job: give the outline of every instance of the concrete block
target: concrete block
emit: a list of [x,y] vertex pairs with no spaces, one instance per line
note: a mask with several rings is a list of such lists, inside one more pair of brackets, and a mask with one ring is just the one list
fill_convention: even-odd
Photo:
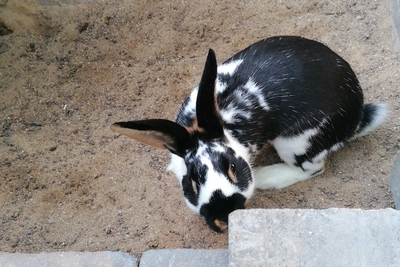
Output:
[[151,250],[144,253],[141,258],[139,267],[162,267],[166,266],[171,267],[184,267],[188,266],[193,267],[221,267],[228,266],[229,262],[228,255],[229,254],[228,250],[222,249],[211,250],[203,249],[178,249],[170,250],[167,249],[163,250]]
[[94,2],[97,0],[36,0],[36,2],[40,5],[46,6],[57,5],[63,5],[61,4],[67,5],[71,5],[84,4]]
[[397,50],[400,50],[400,0],[388,0],[388,2],[390,10],[394,25],[393,34],[393,38],[394,44]]
[[400,210],[400,154],[399,152],[396,156],[391,172],[390,182],[389,182],[391,190],[395,204],[397,210]]
[[50,253],[44,252],[37,254],[13,253],[0,253],[0,267],[53,267],[55,266],[60,267],[72,267],[70,266],[79,267],[138,267],[138,260],[133,256],[129,254],[120,252],[113,252],[105,251],[103,252],[54,252]]
[[400,266],[400,211],[391,209],[379,210],[354,210],[333,208],[324,210],[239,210],[230,214],[229,221],[229,239],[230,267],[249,266],[305,266],[309,267],[316,266],[332,267],[343,266],[359,266],[370,267],[382,266],[389,267]]

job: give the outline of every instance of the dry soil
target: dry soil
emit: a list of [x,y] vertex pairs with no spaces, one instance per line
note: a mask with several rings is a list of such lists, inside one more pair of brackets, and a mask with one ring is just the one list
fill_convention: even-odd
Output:
[[[176,178],[166,170],[170,154],[140,144],[111,132],[109,127],[114,121],[150,118],[174,118],[179,106],[199,81],[206,54],[210,47],[215,49],[219,63],[254,42],[273,35],[298,35],[323,42],[348,61],[356,72],[364,90],[366,102],[384,102],[390,106],[391,112],[385,124],[368,136],[360,138],[329,157],[326,172],[322,175],[282,190],[257,192],[247,204],[248,208],[322,208],[337,207],[376,209],[394,207],[388,180],[394,157],[400,146],[399,87],[400,54],[393,49],[392,26],[386,1],[363,1],[359,0],[325,1],[294,0],[282,1],[189,1],[185,0],[87,1],[41,1],[44,5],[31,1],[0,0],[0,128],[0,251],[13,252],[120,250],[140,256],[146,250],[160,248],[227,248],[227,235],[212,233],[201,219],[186,207]],[[275,158],[272,150],[266,150],[265,159]]]

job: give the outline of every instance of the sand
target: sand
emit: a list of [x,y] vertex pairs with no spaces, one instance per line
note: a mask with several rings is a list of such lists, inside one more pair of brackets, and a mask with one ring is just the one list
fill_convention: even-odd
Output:
[[[192,213],[185,205],[177,179],[166,170],[170,153],[145,146],[110,131],[110,125],[115,121],[154,118],[173,119],[180,105],[199,81],[208,49],[214,48],[219,63],[256,41],[273,35],[298,35],[323,42],[349,62],[362,84],[366,102],[387,103],[392,110],[386,122],[370,135],[358,139],[329,157],[325,174],[281,190],[258,191],[247,204],[248,208],[305,208],[322,209],[332,207],[379,209],[394,207],[388,181],[395,154],[400,148],[399,127],[400,55],[392,46],[392,26],[386,1],[362,1],[358,0],[330,1],[209,1],[90,1],[86,4],[71,5],[61,4],[40,5],[33,1],[2,1],[0,5],[0,30],[6,35],[0,36],[0,251],[9,252],[70,251],[94,251],[107,250],[128,252],[138,256],[148,249],[175,248],[227,248],[227,234],[217,234],[208,229],[203,219]],[[275,159],[274,151],[267,149],[261,161]]]

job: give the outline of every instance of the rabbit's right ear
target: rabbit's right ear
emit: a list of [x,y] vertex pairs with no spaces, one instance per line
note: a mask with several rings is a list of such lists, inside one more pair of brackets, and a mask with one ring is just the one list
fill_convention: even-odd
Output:
[[112,132],[113,131],[129,137],[147,145],[162,149],[168,149],[170,152],[184,158],[184,154],[189,145],[191,138],[190,133],[186,129],[186,128],[172,121],[160,119],[153,119],[151,120],[131,121],[114,123],[111,127]]
[[198,126],[203,129],[214,137],[223,137],[223,125],[219,114],[218,105],[216,99],[215,88],[215,84],[217,76],[217,65],[216,56],[214,50],[210,49],[207,58],[201,80],[199,86],[198,95],[196,101],[196,114],[197,118]]

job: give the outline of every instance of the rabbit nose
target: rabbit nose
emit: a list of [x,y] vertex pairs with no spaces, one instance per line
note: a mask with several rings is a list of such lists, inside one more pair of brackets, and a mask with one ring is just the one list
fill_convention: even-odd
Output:
[[228,227],[227,223],[224,222],[220,220],[216,219],[214,221],[215,226],[216,226],[220,229],[221,233],[227,232],[225,231],[229,228]]

